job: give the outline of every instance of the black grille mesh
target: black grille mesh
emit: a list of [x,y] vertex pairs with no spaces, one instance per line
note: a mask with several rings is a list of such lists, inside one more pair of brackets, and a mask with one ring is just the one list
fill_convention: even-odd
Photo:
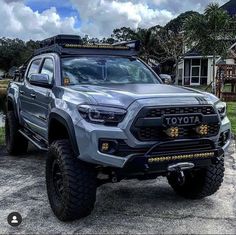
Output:
[[215,114],[214,108],[211,106],[204,106],[200,107],[178,107],[160,108],[150,108],[148,112],[147,113],[146,117],[160,117],[165,114],[201,114],[206,115]]
[[[144,108],[140,111],[131,128],[131,132],[138,140],[143,141],[157,141],[173,139],[173,138],[169,137],[166,133],[167,126],[166,128],[160,123],[153,127],[153,120],[151,125],[140,126],[140,125],[136,126],[136,124],[140,118],[143,119],[157,119],[161,120],[162,116],[165,115],[191,114],[195,115],[197,114],[201,114],[206,117],[209,117],[213,115],[217,117],[217,115],[213,107],[208,105],[208,106],[181,107],[149,107]],[[208,125],[208,135],[201,135],[197,133],[196,129],[197,125],[179,126],[179,133],[178,137],[174,138],[175,139],[194,138],[199,138],[215,136],[219,133],[219,121],[211,123],[203,123]],[[215,119],[218,120],[218,118]]]

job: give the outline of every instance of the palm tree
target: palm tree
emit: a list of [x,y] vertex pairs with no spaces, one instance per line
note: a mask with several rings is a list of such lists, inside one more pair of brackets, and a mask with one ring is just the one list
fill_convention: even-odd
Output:
[[184,27],[185,31],[185,40],[188,47],[190,48],[194,47],[204,55],[213,55],[213,84],[215,84],[215,75],[216,57],[219,56],[224,57],[227,55],[229,46],[232,42],[232,40],[235,40],[236,32],[232,26],[234,22],[231,17],[227,13],[227,12],[221,9],[218,4],[209,4],[202,15],[193,15],[192,17],[188,18],[186,22]]

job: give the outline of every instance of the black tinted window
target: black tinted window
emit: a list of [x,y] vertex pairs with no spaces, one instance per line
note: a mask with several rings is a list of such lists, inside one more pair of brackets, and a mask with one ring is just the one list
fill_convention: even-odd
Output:
[[39,68],[41,60],[42,59],[37,59],[32,62],[28,71],[27,78],[29,80],[31,74],[37,74],[39,72]]
[[54,67],[53,60],[48,58],[46,59],[45,59],[42,67],[41,74],[47,74],[49,77],[50,83],[52,83],[54,75]]

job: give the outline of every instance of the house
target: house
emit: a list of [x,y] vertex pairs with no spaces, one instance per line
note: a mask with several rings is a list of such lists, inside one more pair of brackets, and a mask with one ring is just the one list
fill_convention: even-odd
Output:
[[221,8],[227,11],[229,15],[233,16],[232,17],[236,16],[236,1],[234,0],[232,0],[228,2],[223,5],[222,6]]
[[[185,52],[183,57],[180,61],[178,65],[178,79],[176,79],[176,83],[180,85],[193,86],[204,85],[208,85],[212,83],[213,79],[213,55],[203,56],[203,53],[200,52],[193,49]],[[229,48],[230,52],[228,56],[225,60],[219,57],[216,58],[216,64],[221,64],[236,65],[236,43]],[[236,0],[232,0],[220,7],[225,10],[232,16],[236,15]],[[215,76],[217,73],[217,65],[215,71]]]
[[213,56],[204,56],[199,52],[193,49],[187,52],[186,52],[183,58],[180,62],[178,68],[179,72],[177,73],[179,74],[178,83],[180,85],[184,85],[188,86],[207,85],[211,83],[211,79],[213,76],[213,71],[212,67],[213,61]]
[[[211,55],[207,56],[203,56],[202,53],[199,52],[193,49],[184,54],[184,56],[179,63],[178,68],[178,84],[181,85],[191,86],[206,85],[210,85],[213,80],[213,56]],[[228,59],[222,59],[221,57],[217,57],[216,60],[216,65],[223,64],[232,65],[236,65],[236,43],[229,48],[230,52],[227,58]],[[217,65],[215,68],[215,76],[217,73]]]

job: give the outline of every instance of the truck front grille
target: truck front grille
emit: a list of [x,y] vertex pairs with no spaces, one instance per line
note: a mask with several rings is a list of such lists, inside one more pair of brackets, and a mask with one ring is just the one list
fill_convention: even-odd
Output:
[[[217,114],[212,106],[202,106],[198,106],[190,107],[145,107],[139,112],[132,125],[130,129],[135,138],[141,141],[159,141],[166,140],[195,138],[210,137],[215,136],[218,134],[220,126],[220,121]],[[166,125],[164,118],[168,116],[169,117],[173,117],[180,116],[184,118],[186,116],[190,116],[192,115],[199,115],[201,119],[201,123],[193,123],[186,125],[183,123],[179,123],[175,125]],[[178,127],[178,135],[174,137],[169,136],[166,131],[172,127]],[[202,135],[197,131],[197,127],[202,124],[207,126],[207,134]]]
[[199,114],[208,115],[215,114],[215,111],[213,107],[211,106],[203,106],[197,107],[177,107],[159,108],[151,108],[147,111],[146,116],[147,117],[161,117],[162,115],[169,114]]

